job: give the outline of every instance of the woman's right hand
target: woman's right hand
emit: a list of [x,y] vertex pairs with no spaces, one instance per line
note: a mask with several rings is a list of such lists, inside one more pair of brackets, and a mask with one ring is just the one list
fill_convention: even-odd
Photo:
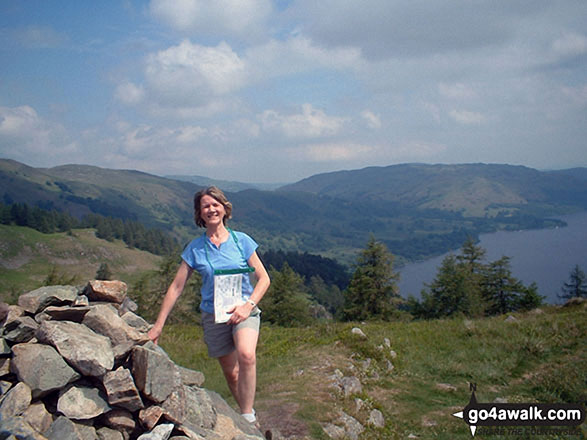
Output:
[[158,344],[158,340],[162,332],[162,328],[159,327],[155,325],[148,331],[148,335],[149,339],[153,341],[157,346]]

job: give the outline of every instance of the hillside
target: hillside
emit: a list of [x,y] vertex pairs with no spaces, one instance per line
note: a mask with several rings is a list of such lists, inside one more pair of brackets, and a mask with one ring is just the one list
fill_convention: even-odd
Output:
[[462,212],[464,216],[495,216],[499,210],[545,207],[558,208],[578,207],[587,208],[587,187],[583,184],[587,174],[587,169],[581,168],[551,172],[544,172],[521,166],[482,164],[444,165],[405,164],[385,167],[371,167],[358,170],[336,172],[316,175],[293,184],[282,187],[280,191],[299,191],[339,198],[347,200],[363,199],[393,202],[419,209],[435,209]]
[[134,281],[136,276],[142,272],[156,268],[162,258],[143,251],[129,249],[120,241],[110,242],[96,238],[94,229],[74,230],[72,234],[61,233],[51,234],[44,234],[29,228],[24,227],[0,225],[0,301],[13,302],[21,293],[41,286],[44,280],[55,267],[57,276],[66,277],[68,281],[81,282],[94,278],[100,264],[107,263],[116,278],[129,282]]
[[[329,439],[324,430],[344,432],[363,430],[358,440],[403,439],[472,439],[468,426],[452,414],[463,410],[471,396],[469,383],[476,384],[478,402],[541,403],[584,403],[587,366],[587,309],[584,301],[581,305],[565,307],[549,306],[523,314],[471,320],[458,318],[444,320],[384,323],[379,322],[319,324],[304,328],[262,327],[258,351],[258,379],[256,407],[262,429],[278,430],[286,439]],[[167,328],[160,343],[178,364],[204,372],[206,379],[205,386],[220,393],[230,402],[229,394],[216,361],[207,357],[200,326],[175,325]],[[541,435],[540,439],[583,438],[587,433],[585,423],[581,428],[573,428],[575,436]],[[532,438],[529,428],[522,428],[522,434],[505,438]],[[485,427],[479,427],[476,438],[492,438],[483,434]],[[366,337],[352,333],[354,327],[360,328]],[[373,417],[378,410],[382,418]],[[383,421],[383,428],[374,424]]]
[[[385,243],[400,261],[424,259],[460,247],[467,237],[504,229],[510,230],[563,226],[561,221],[551,220],[554,216],[587,208],[587,187],[583,183],[584,169],[552,172],[543,172],[520,166],[471,164],[459,165],[429,165],[408,164],[316,175],[273,192],[253,189],[226,193],[234,205],[232,226],[248,231],[265,249],[278,249],[313,253],[336,259],[348,265],[353,262],[357,251],[363,247],[371,234]],[[22,202],[47,208],[64,210],[78,217],[92,212],[103,215],[140,221],[149,227],[161,228],[171,233],[183,244],[200,232],[193,224],[191,202],[194,192],[202,187],[190,182],[180,181],[128,170],[110,170],[90,166],[68,165],[45,169],[32,168],[14,161],[0,160],[0,181],[4,203]]]

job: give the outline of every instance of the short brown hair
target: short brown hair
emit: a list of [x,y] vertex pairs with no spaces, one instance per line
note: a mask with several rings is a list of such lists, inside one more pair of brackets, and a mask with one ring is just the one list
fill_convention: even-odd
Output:
[[209,187],[204,189],[197,192],[194,196],[194,219],[197,226],[202,227],[206,227],[206,223],[202,220],[201,215],[201,198],[206,195],[207,195],[213,198],[223,205],[226,213],[225,217],[223,219],[223,223],[226,224],[226,221],[231,218],[232,208],[232,204],[228,200],[223,192],[218,187],[214,186]]

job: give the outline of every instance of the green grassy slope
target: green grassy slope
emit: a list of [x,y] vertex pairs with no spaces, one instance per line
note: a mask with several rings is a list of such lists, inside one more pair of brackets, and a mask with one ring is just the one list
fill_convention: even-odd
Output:
[[[380,409],[387,423],[383,429],[368,428],[359,439],[406,439],[412,434],[421,439],[471,439],[467,424],[451,415],[465,407],[470,398],[469,383],[476,383],[478,402],[493,402],[498,398],[511,403],[584,402],[587,398],[587,306],[574,307],[546,307],[541,311],[515,315],[515,320],[506,320],[506,316],[474,320],[457,319],[422,322],[324,324],[298,329],[263,326],[258,351],[258,390],[256,406],[263,428],[278,429],[282,434],[304,436],[314,439],[327,439],[320,426],[333,420],[339,408],[365,424],[371,408]],[[207,357],[200,328],[196,326],[173,326],[165,328],[161,344],[179,364],[205,372],[206,386],[219,392],[234,405],[216,362]],[[345,397],[332,386],[336,369],[346,376],[357,376],[363,384],[363,392]],[[367,336],[366,341],[350,333],[353,326],[359,326]],[[385,337],[391,341],[391,349],[384,347]],[[388,372],[388,361],[395,366]],[[361,399],[362,407],[357,406],[357,399]],[[553,435],[540,438],[561,438]],[[529,435],[516,438],[533,438]],[[583,425],[583,436],[587,433]]]
[[162,258],[149,253],[134,249],[129,249],[120,241],[110,242],[96,238],[94,230],[88,229],[76,230],[70,235],[64,233],[46,234],[24,227],[0,225],[0,300],[13,303],[20,294],[41,286],[54,265],[58,274],[82,284],[95,277],[96,272],[101,263],[107,263],[115,278],[128,282],[133,281],[140,272],[156,268]]

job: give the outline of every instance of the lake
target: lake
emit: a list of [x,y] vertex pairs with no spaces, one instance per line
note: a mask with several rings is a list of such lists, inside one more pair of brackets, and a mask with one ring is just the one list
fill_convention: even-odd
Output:
[[[537,282],[539,294],[546,297],[545,301],[549,303],[561,303],[557,297],[564,283],[569,281],[569,274],[576,264],[587,273],[587,212],[557,217],[568,223],[567,227],[551,229],[499,232],[481,235],[479,245],[486,250],[486,262],[494,261],[504,256],[509,256],[513,276],[528,285],[532,282]],[[449,253],[418,263],[407,265],[399,269],[401,276],[399,286],[401,295],[407,298],[410,294],[418,298],[425,283],[433,282],[442,261]],[[460,253],[457,250],[451,253]]]

